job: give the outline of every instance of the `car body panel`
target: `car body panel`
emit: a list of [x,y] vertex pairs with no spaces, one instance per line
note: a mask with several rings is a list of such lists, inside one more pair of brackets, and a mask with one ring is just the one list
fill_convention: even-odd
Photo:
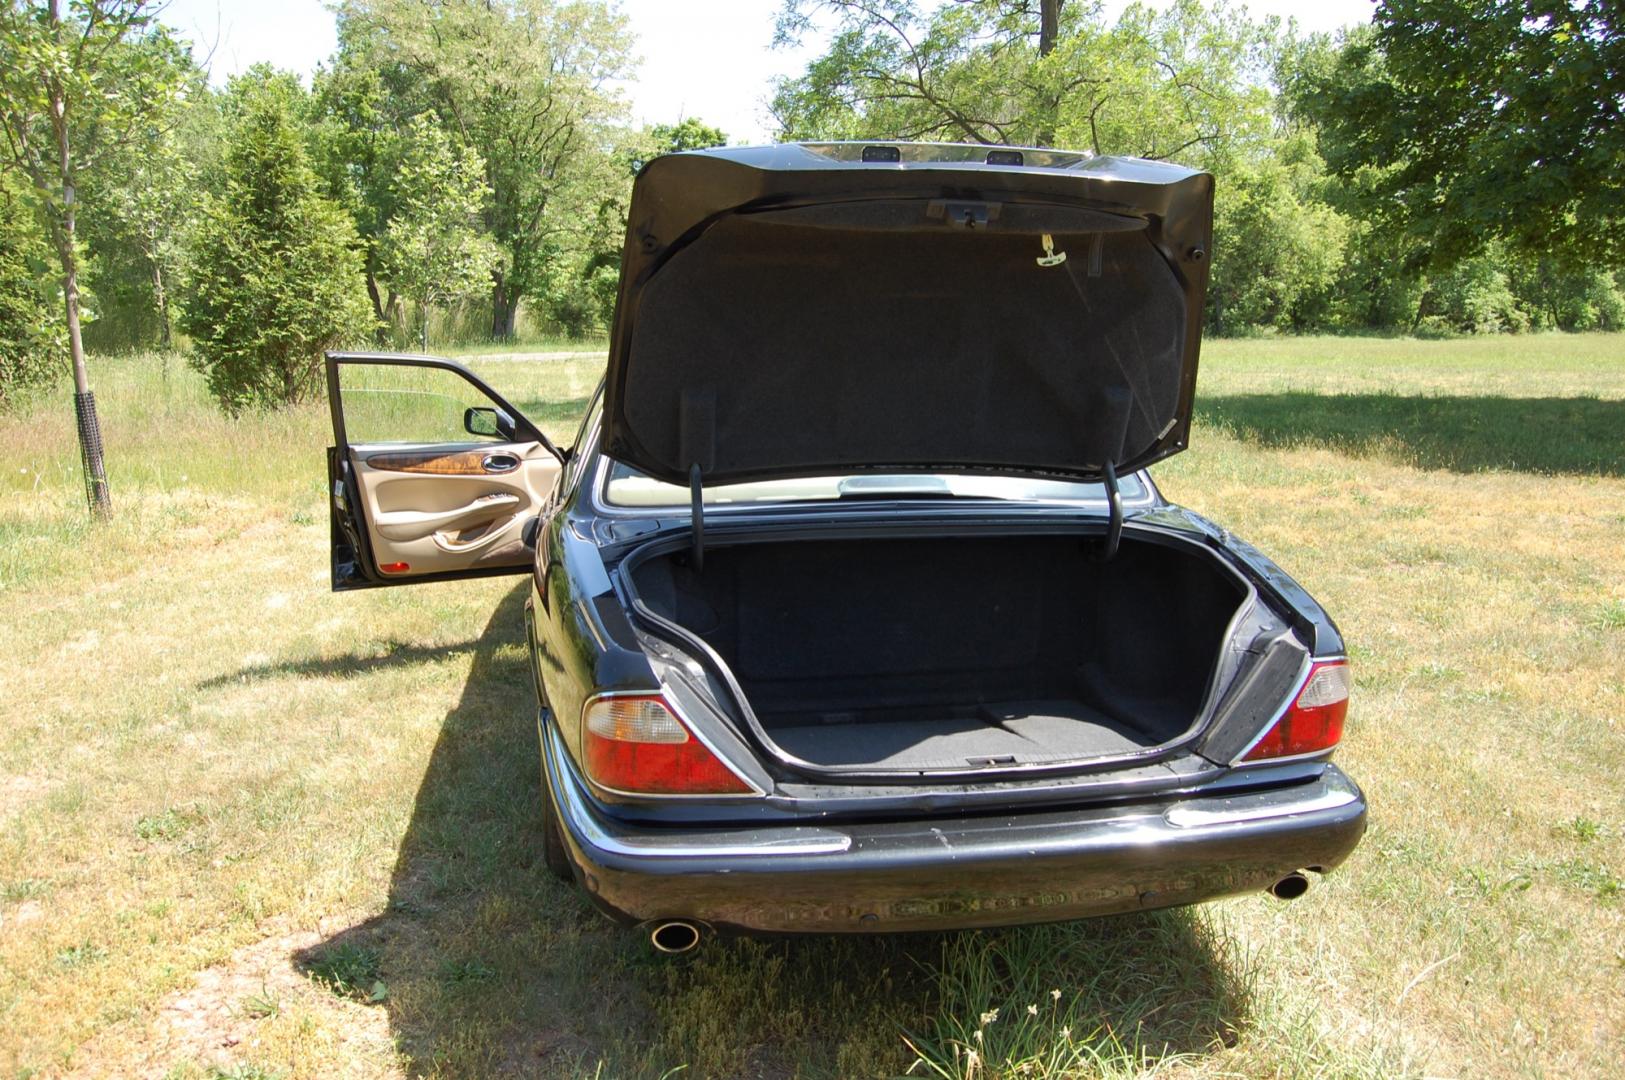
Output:
[[739,933],[888,932],[957,929],[1064,920],[1173,906],[1258,890],[1301,868],[1331,869],[1343,861],[1364,835],[1366,812],[1363,794],[1333,765],[1303,783],[1248,792],[1020,814],[956,815],[897,821],[684,830],[626,825],[596,811],[563,745],[545,724],[541,730],[550,797],[579,877],[592,900],[611,917],[628,924],[685,918]]

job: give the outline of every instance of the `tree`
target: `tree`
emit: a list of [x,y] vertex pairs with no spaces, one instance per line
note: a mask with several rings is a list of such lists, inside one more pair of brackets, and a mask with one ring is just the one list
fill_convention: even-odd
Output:
[[1371,29],[1354,34],[1319,64],[1307,68],[1291,89],[1299,109],[1320,127],[1321,152],[1334,173],[1365,188],[1363,216],[1387,223],[1415,238],[1418,257],[1445,268],[1501,237],[1517,250],[1607,266],[1625,265],[1625,29],[1619,4],[1590,0],[1383,0]]
[[362,268],[356,229],[341,209],[320,193],[299,122],[302,104],[297,81],[259,66],[232,84],[236,102],[224,167],[224,192],[207,200],[193,255],[192,277],[180,324],[195,342],[194,364],[205,373],[211,391],[228,411],[300,402],[320,393],[323,351],[366,338],[374,325],[362,289]]
[[364,54],[342,39],[332,67],[316,73],[312,96],[316,114],[312,160],[328,194],[351,215],[362,241],[366,287],[377,324],[380,345],[387,339],[391,325],[398,325],[402,317],[400,294],[384,280],[380,244],[396,210],[395,174],[400,164],[406,129],[412,118],[430,109],[422,81],[400,66],[372,67]]
[[428,321],[431,308],[471,296],[483,289],[502,254],[480,230],[480,214],[486,193],[483,161],[473,148],[456,146],[428,115],[421,115],[410,123],[405,147],[392,184],[395,209],[380,242],[380,265],[392,288],[417,302],[421,345],[428,347]]
[[1270,96],[1267,86],[1274,24],[1256,24],[1221,3],[1208,7],[1194,0],[1181,0],[1162,13],[1137,5],[1126,10],[1115,25],[1105,23],[1099,6],[1013,0],[965,0],[924,13],[912,0],[784,0],[776,41],[797,42],[820,14],[835,19],[829,50],[812,61],[802,76],[779,84],[771,107],[786,138],[923,138],[998,144],[1075,146],[1102,153],[1182,160],[1218,152],[1268,129]]
[[547,0],[339,0],[340,41],[357,63],[420,85],[441,122],[483,157],[489,191],[484,220],[503,257],[491,274],[492,337],[511,337],[519,301],[544,286],[558,251],[569,248],[578,220],[594,206],[625,105],[611,85],[630,73],[626,21],[601,0],[559,4]]
[[[103,309],[113,305],[122,312],[126,341],[153,342],[166,351],[172,347],[172,293],[200,195],[198,168],[176,133],[180,118],[167,116],[141,130],[116,154],[109,156],[87,183],[84,204],[95,221],[86,231],[92,265],[92,288]],[[190,91],[199,98],[206,93],[199,73],[194,74]]]
[[621,255],[626,236],[631,189],[630,183],[650,159],[659,155],[726,145],[729,139],[723,131],[691,116],[673,125],[656,125],[625,134],[609,156],[609,168],[590,189],[596,192],[596,200],[579,219],[579,228],[564,236],[568,241],[552,251],[540,297],[551,321],[572,338],[581,338],[594,329],[607,328],[612,320],[619,289]]
[[179,82],[178,48],[154,21],[154,10],[143,0],[73,0],[65,16],[60,0],[48,0],[43,5],[21,0],[0,1],[0,41],[5,59],[0,65],[0,126],[4,131],[6,155],[34,188],[36,212],[60,263],[67,343],[75,387],[75,405],[88,504],[97,517],[109,516],[111,509],[99,423],[85,365],[81,327],[77,188],[83,175],[163,113]]
[[1349,229],[1348,221],[1315,195],[1321,167],[1309,141],[1301,135],[1288,135],[1267,144],[1245,160],[1225,163],[1225,182],[1215,188],[1215,261],[1208,294],[1208,322],[1219,334],[1264,327],[1281,330],[1318,330],[1330,322],[1333,297],[1343,266]]
[[38,388],[51,380],[66,354],[60,314],[54,314],[58,285],[52,281],[51,263],[54,254],[38,232],[34,211],[24,202],[32,195],[13,182],[10,174],[0,170],[0,414],[14,411]]
[[1625,275],[1596,267],[1573,267],[1573,261],[1543,257],[1514,260],[1510,267],[1512,288],[1529,314],[1531,325],[1539,329],[1616,331],[1625,328]]
[[688,117],[673,125],[655,124],[647,131],[655,152],[661,154],[726,146],[729,138],[721,129],[712,126],[697,118]]

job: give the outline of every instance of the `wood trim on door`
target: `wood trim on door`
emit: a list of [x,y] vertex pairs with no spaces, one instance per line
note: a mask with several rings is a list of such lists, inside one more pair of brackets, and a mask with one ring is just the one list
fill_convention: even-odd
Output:
[[494,470],[486,468],[485,459],[493,454],[491,450],[386,452],[368,455],[362,460],[372,469],[386,471],[449,476],[473,476],[496,475],[509,470]]

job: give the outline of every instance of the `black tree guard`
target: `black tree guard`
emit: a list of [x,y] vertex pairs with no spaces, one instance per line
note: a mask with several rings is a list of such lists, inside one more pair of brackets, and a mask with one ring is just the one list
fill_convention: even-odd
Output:
[[109,516],[111,511],[109,489],[104,466],[103,445],[93,392],[75,393],[74,400],[79,439],[85,480],[87,501],[94,515],[101,518]]

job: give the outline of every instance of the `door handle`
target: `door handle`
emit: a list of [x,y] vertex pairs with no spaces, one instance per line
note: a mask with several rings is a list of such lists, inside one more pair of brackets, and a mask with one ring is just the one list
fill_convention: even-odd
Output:
[[519,456],[509,453],[494,453],[485,456],[482,460],[482,468],[488,473],[506,473],[518,468],[521,463]]
[[481,497],[464,506],[445,511],[395,511],[378,514],[374,523],[379,534],[387,539],[401,541],[421,539],[431,534],[483,521],[489,521],[518,510],[521,499],[515,495],[493,493]]

